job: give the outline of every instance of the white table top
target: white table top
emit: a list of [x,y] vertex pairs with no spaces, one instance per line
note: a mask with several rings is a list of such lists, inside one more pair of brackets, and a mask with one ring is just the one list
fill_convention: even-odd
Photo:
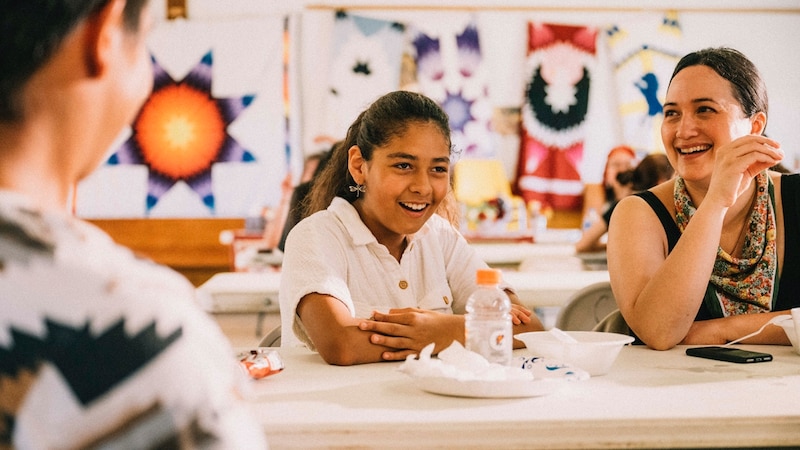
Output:
[[[545,396],[517,399],[489,399],[446,397],[418,390],[412,378],[396,370],[400,363],[379,363],[348,367],[327,366],[318,355],[305,349],[279,349],[287,367],[283,372],[252,383],[253,406],[273,448],[365,447],[376,448],[398,447],[417,448],[429,447],[621,448],[767,446],[800,446],[800,357],[787,346],[741,346],[774,354],[774,362],[751,364],[734,364],[685,356],[685,346],[662,352],[640,347],[625,347],[608,375],[570,383],[563,389]],[[524,349],[514,353],[526,354]]]
[[[278,295],[280,284],[280,271],[259,273],[241,272],[229,272],[216,274],[204,284],[197,288],[198,301],[207,312],[278,312]],[[591,284],[609,280],[608,270],[583,270],[579,267],[562,267],[558,270],[558,260],[542,259],[539,264],[551,264],[550,271],[540,270],[523,271],[503,270],[503,277],[516,291],[522,303],[531,308],[546,306],[563,306],[575,292]]]
[[279,312],[279,293],[281,276],[279,271],[270,271],[268,272],[229,272],[217,273],[196,289],[197,298],[200,305],[205,311],[213,313],[240,313]]
[[521,242],[517,243],[490,243],[471,243],[470,246],[475,249],[481,259],[490,265],[518,265],[528,258],[554,258],[563,259],[575,255],[573,244],[545,244]]
[[[608,270],[587,270],[586,258],[597,258],[597,255],[575,255],[573,242],[580,236],[579,230],[548,230],[537,243],[472,243],[479,256],[491,266],[504,267],[504,278],[517,292],[522,302],[531,309],[538,307],[556,307],[564,305],[575,292],[588,285],[609,280]],[[259,272],[232,272],[216,274],[197,289],[199,304],[207,311],[213,313],[243,313],[278,312],[278,294],[280,283],[280,271]]]
[[565,270],[548,272],[542,271],[503,271],[503,279],[513,286],[522,303],[530,308],[553,306],[562,306],[568,302],[574,293],[586,286],[603,281],[609,281],[609,271]]

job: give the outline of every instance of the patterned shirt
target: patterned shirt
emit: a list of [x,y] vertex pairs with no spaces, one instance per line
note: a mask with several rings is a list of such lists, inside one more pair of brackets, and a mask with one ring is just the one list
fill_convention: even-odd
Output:
[[119,448],[266,448],[265,437],[240,399],[247,382],[219,328],[194,303],[194,288],[180,275],[162,266],[137,258],[130,250],[116,245],[103,231],[62,212],[40,212],[18,194],[0,190],[0,447],[9,445],[21,449],[94,447],[110,445]]

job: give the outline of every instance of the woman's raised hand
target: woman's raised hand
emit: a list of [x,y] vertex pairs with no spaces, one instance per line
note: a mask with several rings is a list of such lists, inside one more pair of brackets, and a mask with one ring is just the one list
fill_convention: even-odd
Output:
[[784,158],[784,153],[780,148],[779,142],[761,135],[746,135],[736,139],[716,150],[715,165],[708,193],[706,199],[718,200],[723,206],[729,207],[733,205],[742,193],[746,191],[757,174],[779,163]]

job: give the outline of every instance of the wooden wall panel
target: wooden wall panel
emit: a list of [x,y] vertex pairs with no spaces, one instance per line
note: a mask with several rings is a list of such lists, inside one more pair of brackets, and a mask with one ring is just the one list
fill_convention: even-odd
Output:
[[220,231],[240,229],[244,227],[244,219],[90,219],[89,221],[104,230],[118,243],[132,249],[138,254],[173,268],[184,275],[197,287],[216,273],[230,271],[232,266],[230,247],[220,243],[219,238]]

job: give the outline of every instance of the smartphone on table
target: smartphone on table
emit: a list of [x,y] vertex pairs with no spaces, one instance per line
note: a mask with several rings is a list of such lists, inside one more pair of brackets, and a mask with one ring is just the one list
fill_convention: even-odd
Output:
[[686,349],[686,354],[692,356],[716,360],[738,363],[748,363],[767,362],[772,360],[772,355],[767,353],[746,350],[732,347],[712,346],[696,347]]

